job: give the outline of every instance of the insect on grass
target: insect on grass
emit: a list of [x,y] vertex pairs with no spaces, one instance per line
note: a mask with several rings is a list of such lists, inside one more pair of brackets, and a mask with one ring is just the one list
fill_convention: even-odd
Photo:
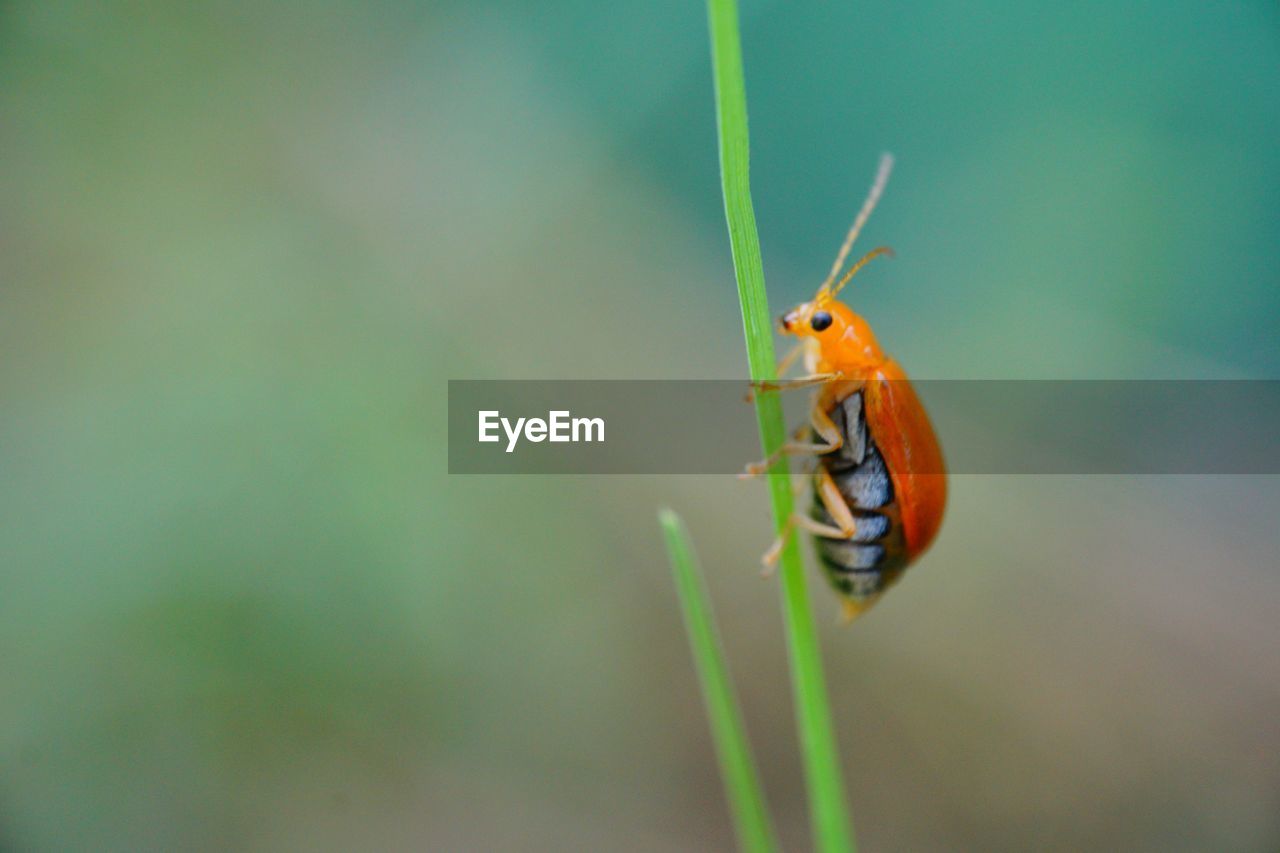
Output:
[[778,376],[803,357],[806,375],[788,382],[758,382],[757,392],[818,386],[801,439],[784,444],[763,462],[747,466],[747,476],[764,474],[784,455],[816,455],[812,473],[813,505],[810,514],[791,513],[763,562],[772,567],[796,527],[811,533],[828,581],[842,598],[846,618],[851,619],[868,610],[935,540],[945,508],[947,484],[941,449],[927,414],[904,371],[882,348],[866,320],[837,298],[841,291],[870,260],[893,253],[887,246],[873,248],[841,275],[848,254],[883,192],[894,161],[886,153],[867,198],[845,238],[830,272],[812,299],[795,307],[780,317],[779,330],[800,340],[778,366]]

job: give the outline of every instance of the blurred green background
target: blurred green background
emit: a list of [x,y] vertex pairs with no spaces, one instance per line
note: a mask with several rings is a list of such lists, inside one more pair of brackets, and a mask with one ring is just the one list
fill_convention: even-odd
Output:
[[[764,488],[726,478],[496,478],[445,474],[446,378],[735,378],[746,368],[719,193],[704,8],[697,2],[95,4],[18,0],[0,8],[0,848],[16,850],[710,850],[733,842],[654,510],[667,503],[684,513],[703,557],[784,844],[801,850],[807,833],[775,586],[758,578],[757,558],[770,539]],[[824,272],[885,148],[898,154],[898,171],[864,241],[894,244],[900,259],[868,269],[848,295],[916,377],[1280,378],[1280,13],[1274,3],[1094,2],[1071,4],[746,2],[742,8],[757,211],[775,311],[810,294]],[[816,575],[813,583],[858,833],[866,850],[1274,850],[1280,847],[1280,595],[1277,478],[995,477],[958,477],[940,543],[870,617],[845,631]]]

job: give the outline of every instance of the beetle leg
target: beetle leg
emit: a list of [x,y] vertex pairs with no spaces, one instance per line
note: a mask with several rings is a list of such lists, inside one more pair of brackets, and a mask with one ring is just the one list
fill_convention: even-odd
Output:
[[[792,366],[800,356],[808,354],[805,341],[801,340],[779,361],[775,369],[775,376],[779,377],[772,384],[778,386],[771,388],[761,387],[770,383],[761,383],[751,382],[745,401],[749,403],[754,401],[757,390],[778,390],[784,387],[792,380],[785,380],[781,378]],[[816,376],[816,371],[811,369],[809,373]],[[806,364],[811,360],[806,357]]]
[[777,536],[767,551],[762,556],[761,560],[764,567],[761,574],[766,578],[772,576],[777,562],[782,551],[793,532],[797,515],[793,513],[786,521],[781,532]]
[[811,424],[814,430],[826,443],[817,453],[821,454],[837,450],[843,446],[844,438],[836,425],[823,407],[816,401],[810,412]]
[[814,472],[818,495],[828,513],[839,526],[825,524],[800,513],[792,513],[780,533],[762,558],[765,576],[771,575],[783,548],[797,526],[817,535],[835,539],[852,539],[856,534],[857,529],[855,517],[826,467],[820,467]]
[[844,374],[837,372],[812,372],[807,375],[790,379],[780,379],[761,381],[750,380],[748,393],[744,398],[746,402],[753,402],[758,392],[777,392],[801,389],[844,379]]
[[825,509],[838,526],[834,527],[809,519],[813,523],[827,530],[819,530],[811,525],[808,530],[830,538],[851,539],[856,535],[856,520],[847,502],[842,495],[829,471],[824,467],[820,467],[816,474],[818,495]]
[[[808,527],[809,523],[818,524],[802,514],[793,512],[785,522],[782,530],[762,557],[763,569],[762,576],[767,577],[772,575],[781,553],[797,526]],[[843,535],[837,530],[835,535],[840,536]]]
[[762,557],[762,562],[765,567],[763,574],[766,578],[771,575],[783,549],[797,526],[813,534],[836,539],[850,539],[856,535],[856,529],[852,526],[846,529],[824,524],[800,513],[793,513],[784,526],[783,530],[777,537]]
[[[788,533],[791,527],[798,526],[813,534],[834,539],[852,539],[857,532],[856,520],[846,501],[840,493],[834,480],[826,469],[821,467],[813,474],[817,482],[817,493],[829,515],[836,521],[836,525],[825,524],[801,513],[793,513],[784,532]],[[775,560],[785,540],[781,536],[766,555],[766,563],[770,562],[769,557]]]
[[827,445],[812,443],[787,442],[769,457],[759,462],[747,464],[742,472],[737,475],[739,479],[751,479],[767,473],[777,461],[786,456],[819,454],[827,452],[833,448]]
[[841,378],[842,374],[834,372],[827,373],[813,373],[808,375],[787,380],[755,381],[750,382],[751,391],[748,398],[749,401],[754,400],[754,393],[768,391],[783,391],[800,389],[824,383]]
[[801,340],[778,362],[775,373],[779,377],[783,376],[800,356],[805,353],[805,340]]
[[[742,479],[750,479],[764,474],[782,457],[792,455],[821,455],[839,449],[843,444],[843,438],[834,422],[820,406],[815,404],[810,413],[810,425],[826,443],[792,441],[784,444],[776,451],[763,461],[748,464],[738,476]],[[801,426],[793,435],[803,434],[805,427]]]
[[834,539],[849,539],[856,535],[856,530],[847,530],[820,522],[797,512],[795,518],[795,524],[809,532],[822,537]]

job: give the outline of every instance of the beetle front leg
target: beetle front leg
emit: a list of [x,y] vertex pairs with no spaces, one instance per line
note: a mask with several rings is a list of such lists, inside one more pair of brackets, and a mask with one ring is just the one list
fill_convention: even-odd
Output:
[[748,402],[754,401],[756,393],[762,392],[796,390],[841,379],[843,374],[829,372],[827,373],[815,373],[789,380],[750,381],[750,390],[746,398]]
[[801,355],[805,353],[806,349],[804,340],[800,340],[795,345],[778,363],[775,370],[775,375],[780,378],[784,375]]

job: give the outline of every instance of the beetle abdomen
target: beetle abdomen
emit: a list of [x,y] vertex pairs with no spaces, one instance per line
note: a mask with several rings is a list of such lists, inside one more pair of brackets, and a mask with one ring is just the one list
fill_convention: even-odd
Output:
[[[818,464],[826,468],[855,518],[857,534],[851,539],[814,536],[817,552],[829,581],[841,593],[858,603],[875,598],[896,581],[908,562],[901,520],[891,477],[865,421],[862,392],[855,392],[838,403],[828,413],[844,438],[842,447],[819,457]],[[811,517],[825,524],[839,526],[826,509],[815,487]]]

